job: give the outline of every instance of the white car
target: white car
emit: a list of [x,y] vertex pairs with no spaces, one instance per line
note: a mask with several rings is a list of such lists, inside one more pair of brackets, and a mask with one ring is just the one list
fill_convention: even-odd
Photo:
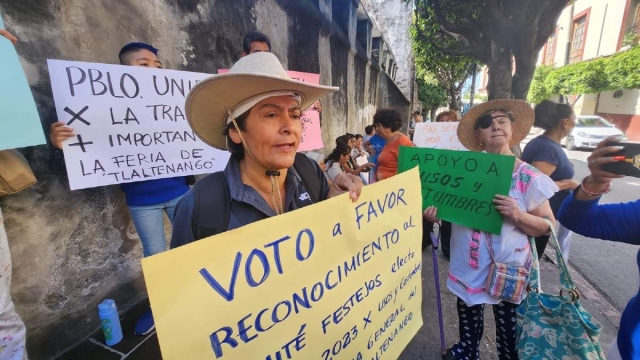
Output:
[[601,117],[594,115],[576,116],[576,125],[570,135],[563,139],[563,143],[568,150],[574,150],[580,148],[585,148],[594,149],[604,139],[608,137],[618,135],[624,140],[627,140],[626,135],[612,124]]

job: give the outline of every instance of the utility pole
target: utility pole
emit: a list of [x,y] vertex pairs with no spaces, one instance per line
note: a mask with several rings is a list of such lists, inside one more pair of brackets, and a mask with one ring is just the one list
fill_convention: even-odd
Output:
[[472,79],[470,95],[470,103],[469,105],[471,109],[474,105],[474,100],[476,87],[477,67],[477,63],[473,65]]

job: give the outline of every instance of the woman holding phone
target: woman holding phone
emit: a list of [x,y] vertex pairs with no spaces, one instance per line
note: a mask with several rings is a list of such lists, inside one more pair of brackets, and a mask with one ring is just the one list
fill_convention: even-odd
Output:
[[[612,180],[624,176],[603,170],[603,166],[629,161],[630,156],[611,156],[623,149],[619,146],[606,146],[615,138],[609,138],[604,140],[588,158],[588,166],[591,174],[583,179],[580,186],[563,202],[558,214],[558,219],[565,226],[576,233],[593,238],[625,243],[635,245],[640,245],[640,200],[623,203],[611,204],[599,204],[601,197],[613,190],[611,184]],[[640,360],[640,290],[636,295],[628,303],[621,317],[620,326],[617,338],[610,348],[607,360]],[[637,263],[640,271],[640,252],[638,252]]]

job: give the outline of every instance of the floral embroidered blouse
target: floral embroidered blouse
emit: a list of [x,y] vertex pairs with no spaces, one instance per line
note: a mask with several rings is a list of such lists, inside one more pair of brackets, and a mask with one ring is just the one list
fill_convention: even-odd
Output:
[[[468,305],[489,304],[497,304],[503,301],[486,294],[485,285],[489,276],[491,261],[487,240],[489,234],[453,223],[450,250],[450,264],[449,277],[447,282],[448,288]],[[530,212],[537,208],[557,192],[558,188],[552,180],[532,166],[523,162],[513,174],[509,194],[517,203],[520,209]],[[530,267],[532,258],[528,236],[510,220],[505,219],[502,226],[501,235],[490,234],[495,261],[506,264]]]

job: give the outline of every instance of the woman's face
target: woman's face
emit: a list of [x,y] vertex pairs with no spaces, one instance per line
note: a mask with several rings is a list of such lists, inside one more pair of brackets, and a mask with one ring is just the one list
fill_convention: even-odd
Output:
[[[487,151],[494,149],[500,149],[505,146],[508,146],[512,136],[512,124],[508,115],[500,111],[495,111],[478,119],[478,121],[480,126],[476,129],[476,135],[482,143]],[[485,128],[482,126],[488,126]],[[491,120],[488,116],[492,118]]]
[[339,162],[342,164],[344,164],[348,162],[350,158],[350,154],[347,153],[340,156]]
[[572,116],[561,121],[561,125],[563,128],[563,133],[564,137],[569,135],[575,127],[576,123],[576,118],[575,114],[572,114]]
[[454,122],[458,120],[453,117],[454,116],[449,115],[445,115],[441,117],[440,122]]
[[[300,104],[292,96],[280,96],[266,99],[252,107],[245,123],[245,130],[242,134],[252,154],[261,165],[267,168],[276,170],[290,168],[293,164],[297,149],[300,143],[302,130],[302,124],[300,120],[301,114]],[[240,135],[232,128],[229,134],[234,143],[241,143]],[[247,159],[248,153],[244,157]]]
[[376,125],[376,133],[385,139],[388,139],[391,135],[393,133],[390,128],[386,128],[379,123],[377,124]]
[[356,141],[356,146],[357,148],[361,148],[362,147],[363,139],[361,138],[357,138]]

